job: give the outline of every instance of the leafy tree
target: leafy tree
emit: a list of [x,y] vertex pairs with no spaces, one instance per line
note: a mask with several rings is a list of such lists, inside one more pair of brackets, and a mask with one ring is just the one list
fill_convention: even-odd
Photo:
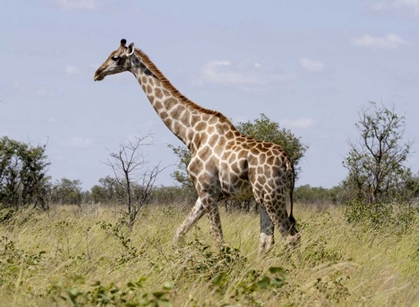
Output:
[[118,193],[117,189],[119,185],[116,179],[109,176],[104,177],[106,178],[100,178],[99,181],[100,185],[94,185],[91,189],[91,200],[96,203],[116,203],[118,200],[118,196],[117,198]]
[[44,197],[48,188],[48,184],[49,178],[46,174],[47,168],[50,163],[46,161],[47,157],[45,154],[46,146],[33,146],[10,139],[3,136],[0,140],[0,203],[6,206],[17,207],[23,206],[27,204],[38,204],[45,205]]
[[153,200],[152,200],[154,204],[159,205],[163,204],[168,205],[176,205],[181,208],[185,206],[189,207],[191,203],[195,203],[197,196],[195,190],[181,186],[162,186],[160,187],[156,187],[153,191],[152,196]]
[[95,185],[91,188],[90,195],[90,200],[95,203],[108,203],[107,199],[105,197],[105,193],[103,187],[99,185]]
[[63,178],[53,186],[52,193],[52,199],[54,203],[69,204],[76,205],[80,205],[82,202],[82,186],[81,188],[82,182],[79,180],[74,180]]
[[404,142],[405,120],[405,116],[398,116],[395,112],[394,108],[389,109],[384,106],[379,106],[374,102],[370,102],[368,107],[363,107],[359,113],[359,121],[355,124],[359,134],[359,139],[357,142],[349,141],[350,149],[348,156],[343,162],[344,167],[348,169],[349,172],[342,184],[347,190],[357,198],[366,200],[369,204],[389,200],[390,197],[398,196],[400,192],[405,186],[414,184],[411,172],[408,168],[403,165],[410,153],[412,142]]
[[344,189],[339,186],[335,186],[329,189],[321,187],[312,187],[309,185],[302,185],[295,189],[294,197],[296,202],[303,204],[317,204],[321,205],[330,204],[343,204],[345,200]]
[[402,196],[404,197],[402,198],[409,199],[419,199],[419,174],[415,175],[412,175],[411,171],[406,173],[407,176],[404,181],[404,185],[400,191],[402,191],[406,194]]

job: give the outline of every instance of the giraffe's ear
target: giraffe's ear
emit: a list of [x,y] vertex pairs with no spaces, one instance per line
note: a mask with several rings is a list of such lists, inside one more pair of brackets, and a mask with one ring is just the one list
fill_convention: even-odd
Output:
[[134,52],[135,47],[134,43],[130,43],[127,49],[127,56],[131,56]]

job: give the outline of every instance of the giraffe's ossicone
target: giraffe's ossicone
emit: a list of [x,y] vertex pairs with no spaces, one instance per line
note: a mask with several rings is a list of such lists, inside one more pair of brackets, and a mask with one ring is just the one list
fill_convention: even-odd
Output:
[[[111,53],[104,63],[99,67],[94,76],[95,81],[101,81],[108,75],[129,71],[135,76],[156,112],[165,124],[191,151],[191,161],[188,167],[188,174],[197,191],[198,198],[192,210],[176,232],[174,240],[176,245],[189,229],[206,213],[210,219],[212,236],[219,245],[223,240],[220,217],[217,204],[219,200],[229,197],[244,200],[253,197],[260,206],[260,253],[270,249],[274,241],[273,236],[274,226],[278,228],[283,237],[292,245],[299,241],[300,235],[295,228],[295,222],[292,212],[293,205],[294,171],[292,163],[282,147],[277,144],[259,141],[243,135],[237,131],[231,122],[222,113],[204,108],[191,101],[180,93],[159,70],[144,52],[135,48],[133,43],[126,47],[126,40],[122,38],[119,48]],[[287,215],[286,204],[286,197],[290,197],[291,209],[290,216]]]

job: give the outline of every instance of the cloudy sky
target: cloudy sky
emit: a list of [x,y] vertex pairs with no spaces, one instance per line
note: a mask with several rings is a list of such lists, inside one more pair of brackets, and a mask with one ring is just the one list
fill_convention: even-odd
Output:
[[[49,174],[54,178],[80,179],[87,190],[112,171],[106,164],[110,151],[116,150],[121,142],[136,135],[154,134],[154,145],[143,148],[151,164],[173,165],[178,161],[166,144],[181,145],[156,115],[134,77],[128,73],[110,77],[101,82],[93,82],[93,73],[123,38],[141,48],[183,94],[204,107],[220,111],[236,123],[256,119],[262,113],[295,133],[309,148],[301,164],[303,172],[297,184],[328,187],[338,184],[347,174],[341,164],[348,151],[347,139],[357,139],[355,126],[360,108],[372,101],[380,102],[406,117],[406,138],[414,142],[414,153],[406,164],[418,173],[419,97],[419,61],[418,0],[292,1],[264,0],[218,1],[52,0],[3,1],[0,13],[1,55],[0,94],[0,135],[32,144],[47,144],[47,154],[51,163]],[[161,173],[159,184],[171,185],[173,166]]]

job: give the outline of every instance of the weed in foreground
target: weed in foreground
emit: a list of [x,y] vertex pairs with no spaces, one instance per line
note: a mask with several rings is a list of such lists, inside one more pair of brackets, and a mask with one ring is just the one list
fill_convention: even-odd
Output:
[[76,276],[71,284],[66,287],[60,282],[52,286],[48,291],[48,295],[54,303],[61,307],[62,302],[67,302],[74,306],[121,306],[132,307],[155,306],[172,306],[168,298],[172,285],[165,283],[160,291],[149,292],[144,289],[144,284],[145,278],[141,278],[134,282],[128,282],[124,287],[120,288],[112,282],[108,285],[103,286],[99,280],[90,286],[86,286],[83,277]]
[[36,274],[37,268],[42,261],[46,252],[42,250],[36,253],[30,253],[17,248],[14,241],[3,235],[0,239],[0,285],[5,287],[10,290],[21,286],[24,280],[25,280],[30,276]]
[[117,239],[120,244],[122,248],[122,252],[120,256],[116,260],[116,264],[120,265],[124,264],[130,261],[139,257],[140,255],[145,253],[145,249],[140,249],[134,246],[133,245],[131,239],[128,234],[121,230],[122,224],[117,224],[113,225],[112,223],[106,223],[105,221],[101,221],[96,224],[99,225],[101,229],[106,231],[109,235]]

